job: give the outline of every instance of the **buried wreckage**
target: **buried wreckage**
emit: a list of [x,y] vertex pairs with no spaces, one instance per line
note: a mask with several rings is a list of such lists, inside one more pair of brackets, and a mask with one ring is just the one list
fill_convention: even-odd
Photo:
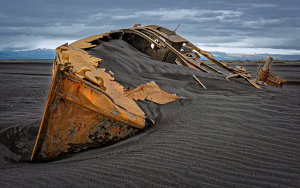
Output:
[[[261,88],[257,83],[261,81],[274,86],[282,86],[284,80],[270,72],[272,61],[270,58],[258,74],[257,80],[250,80],[249,72],[246,72],[244,68],[240,67],[233,68],[215,59],[211,53],[201,50],[190,42],[175,33],[163,27],[153,25],[142,27],[136,24],[133,28],[123,29],[85,38],[75,42],[69,45],[67,44],[61,46],[56,49],[56,56],[53,66],[53,75],[52,82],[43,116],[33,151],[31,157],[31,161],[53,159],[71,152],[77,152],[88,148],[101,146],[113,143],[135,134],[139,131],[154,123],[154,121],[146,117],[142,109],[137,105],[136,100],[149,100],[159,104],[165,104],[177,100],[179,97],[175,94],[171,94],[161,89],[155,82],[151,82],[141,85],[134,89],[130,90],[125,90],[121,84],[115,81],[112,73],[104,68],[99,68],[97,63],[101,63],[101,59],[92,56],[84,50],[89,49],[109,40],[124,40],[132,46],[156,60],[186,66],[204,72],[212,71],[218,74],[226,74],[200,61],[200,56],[204,56],[223,69],[231,74],[225,78],[237,77],[241,77],[257,88]],[[196,81],[205,88],[206,88],[196,76],[192,76]]]

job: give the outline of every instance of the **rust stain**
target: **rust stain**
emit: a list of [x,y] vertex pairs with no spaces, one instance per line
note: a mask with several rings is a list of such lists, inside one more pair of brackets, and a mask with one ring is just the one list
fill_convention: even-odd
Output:
[[121,131],[121,127],[111,127],[110,130],[110,132],[116,135],[119,135],[120,134],[122,130]]
[[99,121],[103,120],[99,115],[89,110],[73,104],[68,102],[63,99],[59,99],[57,107],[50,117],[48,124],[48,128],[45,139],[41,147],[42,149],[41,154],[48,158],[57,157],[61,153],[67,152],[69,147],[70,143],[76,144],[88,142],[88,136],[90,131]]
[[[133,134],[138,130],[124,124],[121,124],[114,120],[108,119],[104,116],[99,115],[99,114],[68,101],[62,98],[58,98],[58,103],[57,107],[53,112],[50,117],[48,123],[48,128],[45,134],[43,135],[44,139],[40,146],[40,150],[35,157],[48,159],[57,157],[63,154],[71,152],[77,152],[90,147],[97,145],[105,144],[104,141],[109,142],[116,141],[123,138],[127,137],[129,133]],[[98,142],[100,138],[103,142]],[[121,134],[123,129],[124,134]]]

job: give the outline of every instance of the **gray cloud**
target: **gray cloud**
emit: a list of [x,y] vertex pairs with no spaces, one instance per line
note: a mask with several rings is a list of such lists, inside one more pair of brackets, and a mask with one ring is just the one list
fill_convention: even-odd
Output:
[[251,4],[249,5],[255,8],[275,8],[279,6],[276,4],[271,4],[257,3],[253,3],[255,4]]
[[180,23],[181,25],[177,32],[192,42],[196,43],[201,47],[213,48],[213,47],[231,50],[240,50],[259,49],[259,51],[272,49],[277,50],[281,50],[285,53],[289,50],[294,53],[300,53],[300,23],[299,2],[295,0],[283,1],[266,0],[262,3],[258,0],[198,1],[200,0],[182,1],[177,0],[169,1],[139,1],[135,0],[131,1],[98,1],[96,0],[84,1],[75,0],[62,2],[41,0],[40,1],[28,0],[21,1],[9,0],[2,2],[0,9],[0,50],[14,49],[17,50],[39,48],[54,48],[58,45],[68,41],[73,41],[84,37],[117,29],[130,27],[136,23],[140,23],[144,25],[151,24],[157,24],[172,29]]
[[145,11],[137,11],[127,12],[126,15],[116,15],[111,17],[114,19],[136,19],[142,17],[144,18],[142,19],[152,19],[154,18],[160,21],[185,21],[202,22],[218,20],[224,20],[229,19],[227,20],[237,17],[239,17],[242,13],[238,11],[224,10],[216,10],[194,9],[164,9],[160,8],[162,9],[149,10]]

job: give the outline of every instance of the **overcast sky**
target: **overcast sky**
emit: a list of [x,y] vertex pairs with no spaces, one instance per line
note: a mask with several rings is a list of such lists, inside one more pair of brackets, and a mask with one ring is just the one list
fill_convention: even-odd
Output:
[[291,54],[300,54],[300,0],[210,0],[206,1],[198,0],[174,0],[170,1],[158,0],[72,0],[68,1],[44,0],[1,0],[0,7],[0,51],[7,50],[24,50],[40,48],[49,48],[53,49],[66,42],[72,42],[81,38],[117,29],[132,27],[136,22],[143,25],[156,24],[174,30],[178,24],[182,24],[176,32],[203,49],[211,51],[220,51],[234,53],[268,53]]

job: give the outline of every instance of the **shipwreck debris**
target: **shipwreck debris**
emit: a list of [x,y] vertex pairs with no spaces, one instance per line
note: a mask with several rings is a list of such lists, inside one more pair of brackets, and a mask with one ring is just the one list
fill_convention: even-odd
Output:
[[267,61],[266,61],[264,65],[260,70],[260,66],[258,67],[257,76],[254,82],[257,83],[260,81],[261,81],[267,84],[268,85],[272,86],[279,87],[281,88],[286,81],[275,74],[271,72],[271,69],[274,62],[274,59],[271,57],[269,57]]
[[125,93],[126,96],[131,98],[135,100],[144,100],[146,99],[154,102],[160,104],[165,104],[174,101],[178,99],[178,96],[175,94],[171,94],[159,88],[157,84],[154,82],[152,81],[149,83],[141,85],[136,88],[132,90],[126,90]]
[[[78,152],[88,148],[102,146],[114,143],[128,137],[132,136],[155,122],[149,118],[136,102],[136,100],[148,100],[160,104],[164,104],[181,99],[191,99],[178,96],[163,90],[154,82],[147,83],[136,87],[134,90],[126,89],[114,79],[115,74],[110,70],[98,66],[102,59],[94,57],[86,51],[110,40],[122,40],[143,53],[158,61],[185,66],[207,73],[211,71],[221,75],[226,76],[223,72],[201,61],[200,57],[203,56],[209,59],[220,68],[230,73],[225,79],[236,77],[243,78],[256,88],[261,88],[258,84],[260,80],[272,86],[281,86],[285,81],[271,72],[272,60],[269,60],[259,72],[256,80],[250,80],[250,73],[241,67],[237,67],[233,68],[214,58],[212,54],[197,47],[187,40],[175,33],[176,29],[172,31],[160,26],[152,25],[142,27],[139,23],[132,28],[122,29],[88,37],[77,41],[69,45],[65,44],[56,49],[56,56],[53,66],[53,76],[50,90],[34,148],[31,156],[31,160],[46,160],[56,158],[63,155],[74,152]],[[206,90],[208,88],[193,74],[193,79]]]
[[236,66],[235,69],[237,72],[243,72],[239,74],[237,73],[230,73],[226,78],[228,81],[230,78],[241,77],[240,74],[242,74],[249,79],[251,76],[251,72],[246,72],[246,69],[244,67],[240,66]]
[[113,143],[125,138],[133,135],[155,122],[145,116],[145,114],[136,103],[135,100],[150,100],[159,104],[165,104],[179,99],[176,94],[171,94],[162,90],[153,82],[139,86],[135,89],[125,92],[123,86],[115,81],[111,74],[106,72],[104,68],[97,68],[95,65],[101,60],[91,56],[81,49],[74,48],[66,44],[57,48],[57,54],[53,68],[53,78],[44,113],[32,155],[30,160],[42,160],[53,159],[66,154],[83,150],[92,147],[102,146]]
[[201,86],[205,89],[207,89],[205,85],[194,75],[193,74],[193,79]]

